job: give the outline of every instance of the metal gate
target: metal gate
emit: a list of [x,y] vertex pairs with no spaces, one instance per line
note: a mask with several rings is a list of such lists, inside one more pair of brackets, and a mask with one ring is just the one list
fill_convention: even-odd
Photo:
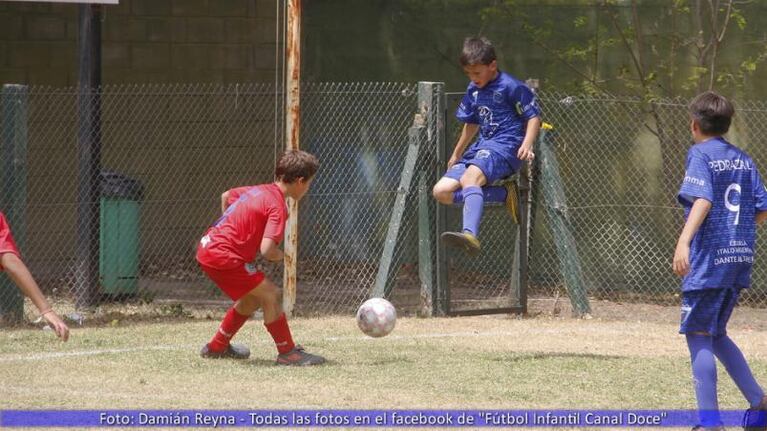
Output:
[[[438,242],[437,267],[447,291],[446,312],[450,315],[470,315],[504,313],[525,313],[527,308],[527,259],[529,228],[529,192],[530,188],[528,170],[524,169],[521,175],[516,175],[520,192],[520,225],[515,225],[507,213],[504,206],[499,204],[486,204],[479,236],[483,249],[477,257],[471,257],[457,249],[447,249]],[[448,159],[461,132],[463,124],[455,118],[454,112],[464,93],[447,92],[446,96],[445,113],[446,136],[438,155],[440,170],[435,182],[444,171]],[[460,231],[462,224],[462,205],[440,206],[437,222],[438,234],[445,231]]]

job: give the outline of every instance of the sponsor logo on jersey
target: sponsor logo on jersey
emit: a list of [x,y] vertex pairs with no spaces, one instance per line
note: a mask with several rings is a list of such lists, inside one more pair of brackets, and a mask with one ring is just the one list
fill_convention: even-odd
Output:
[[482,131],[483,137],[489,138],[493,136],[497,129],[499,125],[496,121],[494,123],[493,112],[489,107],[483,105],[478,107],[477,111],[478,115],[482,122]]
[[683,182],[699,186],[705,186],[705,180],[690,176],[685,176]]
[[255,264],[251,263],[245,263],[244,266],[245,271],[249,274],[254,274],[258,272],[258,269]]
[[752,170],[752,164],[749,160],[735,159],[730,160],[728,159],[724,159],[722,160],[713,160],[708,162],[710,168],[715,172],[719,172],[741,170],[745,170],[749,171]]

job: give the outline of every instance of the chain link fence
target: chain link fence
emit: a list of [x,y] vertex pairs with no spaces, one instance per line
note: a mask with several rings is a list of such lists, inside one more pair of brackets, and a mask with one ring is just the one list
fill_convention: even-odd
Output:
[[[97,305],[118,300],[173,306],[177,304],[221,307],[228,300],[202,275],[193,257],[198,239],[220,213],[220,193],[232,187],[271,181],[275,157],[283,149],[282,94],[269,84],[236,85],[171,85],[105,86],[101,91],[99,231],[89,237],[99,248],[99,290],[87,301]],[[398,227],[386,294],[398,307],[416,307],[423,299],[419,271],[419,199],[431,215],[436,213],[431,188],[445,168],[437,165],[437,144],[451,151],[460,127],[453,115],[460,93],[446,93],[445,140],[436,144],[431,130],[417,142],[409,134],[418,108],[418,85],[403,83],[306,83],[302,89],[301,146],[319,157],[322,166],[307,197],[300,204],[297,302],[295,310],[298,314],[349,313],[374,291],[393,226]],[[546,92],[539,95],[546,121],[555,125],[550,137],[555,146],[566,203],[558,208],[572,227],[586,291],[591,299],[676,304],[679,281],[670,270],[671,256],[683,219],[675,198],[690,141],[686,102],[679,100],[655,100],[652,104],[629,98],[578,97]],[[3,90],[3,180],[0,199],[24,258],[42,288],[60,310],[73,310],[78,299],[78,172],[78,90],[31,87],[20,94]],[[482,226],[483,254],[476,260],[447,250],[449,290],[456,309],[481,300],[505,306],[517,301],[510,281],[516,230],[501,206],[488,208]],[[546,211],[547,196],[535,188],[528,272],[530,295],[544,297],[567,295],[562,267]],[[752,102],[739,104],[730,139],[750,152],[758,166],[767,166],[767,151],[757,145],[767,120],[767,105]],[[766,305],[766,270],[757,257],[753,288],[743,299],[752,305]],[[17,289],[5,279],[0,287],[0,302],[6,309],[21,300]],[[459,229],[460,208],[447,210],[446,229]],[[258,262],[277,282],[282,279],[282,266]],[[421,236],[438,237],[433,223],[428,223]],[[417,158],[408,159],[414,144],[420,146]],[[417,173],[410,182],[402,182],[409,169]],[[437,257],[436,242],[431,244],[428,256]],[[392,224],[399,207],[401,224]]]
[[[457,311],[473,309],[506,308],[520,305],[520,298],[512,281],[514,250],[516,246],[518,231],[504,205],[485,204],[479,237],[483,249],[477,257],[470,257],[461,251],[454,249],[446,250],[448,264],[447,284],[450,291],[451,311]],[[455,110],[466,92],[447,92],[447,124],[446,155],[451,155],[460,135],[464,124],[455,118]],[[448,231],[462,231],[462,205],[452,205],[447,211],[446,227]],[[446,167],[442,167],[443,173]]]
[[[15,126],[25,132],[15,145],[26,161],[4,175],[3,206],[25,261],[46,295],[52,298],[58,310],[73,310],[78,302],[100,305],[118,300],[159,304],[210,305],[228,300],[202,275],[193,256],[198,239],[220,213],[220,194],[231,187],[272,181],[275,158],[283,150],[282,94],[266,83],[235,85],[169,85],[105,86],[100,90],[101,131],[89,130],[90,135],[100,135],[100,161],[99,230],[83,238],[78,235],[78,169],[78,89],[28,88],[18,93],[4,92],[2,118],[15,118]],[[416,109],[415,83],[308,84],[302,90],[302,147],[319,157],[322,166],[309,194],[301,203],[297,312],[306,314],[351,311],[371,293],[407,147],[407,132]],[[78,243],[83,240],[98,243],[99,291],[83,291],[78,273]],[[406,296],[407,287],[419,287],[414,273],[415,247],[398,249],[397,261],[405,270],[396,290]],[[22,297],[7,279],[0,291],[0,303],[14,307]],[[277,282],[282,280],[282,266],[259,261],[260,266]],[[405,225],[407,241],[413,242],[414,226]],[[27,313],[32,317],[36,311],[27,303]],[[4,163],[14,163],[17,158],[4,157]]]
[[[692,143],[686,101],[678,99],[658,99],[648,103],[638,99],[606,97],[574,97],[553,92],[544,92],[539,97],[546,121],[554,126],[551,136],[561,171],[562,185],[566,193],[566,204],[555,209],[562,213],[572,227],[586,291],[591,298],[620,302],[627,301],[677,305],[680,281],[671,270],[671,261],[676,242],[684,222],[683,214],[676,197],[684,171],[686,153]],[[566,270],[559,258],[545,208],[552,205],[550,197],[538,192],[531,239],[529,277],[531,294],[541,296],[567,295],[562,275]],[[761,144],[767,119],[767,105],[761,102],[736,102],[736,115],[727,139],[750,153],[758,167],[767,170],[767,151]],[[765,241],[759,241],[752,287],[743,297],[744,304],[763,306],[767,303],[767,268],[759,259]]]

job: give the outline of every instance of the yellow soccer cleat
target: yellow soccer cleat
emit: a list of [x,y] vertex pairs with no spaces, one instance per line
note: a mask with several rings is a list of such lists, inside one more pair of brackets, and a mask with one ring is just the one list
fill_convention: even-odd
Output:
[[445,232],[440,235],[446,245],[462,249],[469,255],[474,256],[478,255],[481,249],[479,240],[472,234],[468,232]]

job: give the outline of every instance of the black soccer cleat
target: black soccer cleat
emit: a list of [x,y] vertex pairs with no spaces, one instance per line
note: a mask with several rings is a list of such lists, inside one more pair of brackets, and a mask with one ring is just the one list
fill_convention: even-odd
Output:
[[221,352],[215,352],[210,350],[208,344],[205,344],[200,352],[200,356],[204,358],[209,358],[213,359],[226,358],[241,360],[248,359],[250,355],[250,351],[246,346],[237,344],[230,344],[227,349]]
[[767,431],[767,403],[764,401],[758,406],[750,408],[745,412],[743,419],[743,427],[745,431]]
[[306,352],[302,346],[296,345],[292,350],[284,354],[278,354],[276,361],[276,365],[297,366],[304,366],[319,365],[325,363],[326,361],[324,357]]
[[726,429],[722,426],[709,427],[705,427],[701,425],[697,425],[692,428],[692,431],[726,431]]

